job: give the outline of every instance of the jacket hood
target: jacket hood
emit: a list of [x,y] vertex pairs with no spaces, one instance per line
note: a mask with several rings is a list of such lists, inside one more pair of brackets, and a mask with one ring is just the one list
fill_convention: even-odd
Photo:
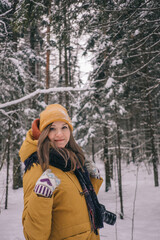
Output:
[[20,149],[19,154],[21,161],[23,162],[32,154],[37,151],[38,140],[36,140],[33,138],[32,129],[31,129],[27,132],[26,137],[26,138],[23,143]]

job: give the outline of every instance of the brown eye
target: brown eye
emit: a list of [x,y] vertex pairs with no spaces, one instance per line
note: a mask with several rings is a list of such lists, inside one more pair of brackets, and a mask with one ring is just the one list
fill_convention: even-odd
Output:
[[63,126],[62,129],[68,129],[68,126]]
[[50,130],[51,131],[55,130],[55,128],[51,127]]

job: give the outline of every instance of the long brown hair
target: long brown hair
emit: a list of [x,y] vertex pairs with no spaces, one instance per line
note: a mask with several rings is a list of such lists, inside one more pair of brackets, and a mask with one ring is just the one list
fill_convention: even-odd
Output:
[[71,129],[70,132],[70,138],[68,143],[66,147],[64,148],[57,148],[55,144],[53,142],[52,143],[48,137],[49,132],[52,124],[49,124],[42,132],[38,140],[38,148],[37,150],[39,162],[41,166],[43,171],[44,171],[49,168],[49,152],[50,148],[54,148],[64,159],[67,166],[67,162],[70,158],[71,162],[71,171],[75,171],[77,164],[81,169],[84,164],[85,159],[84,154],[82,150],[75,141]]

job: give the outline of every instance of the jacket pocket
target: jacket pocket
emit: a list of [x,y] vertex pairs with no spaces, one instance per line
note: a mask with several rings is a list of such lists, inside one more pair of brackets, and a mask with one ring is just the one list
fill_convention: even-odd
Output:
[[91,232],[89,231],[84,232],[79,234],[77,234],[63,239],[66,240],[89,240],[90,238],[90,236]]

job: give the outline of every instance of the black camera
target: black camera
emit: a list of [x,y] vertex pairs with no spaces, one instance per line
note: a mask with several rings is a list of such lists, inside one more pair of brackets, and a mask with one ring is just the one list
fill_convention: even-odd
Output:
[[115,216],[117,215],[111,212],[107,211],[104,205],[100,204],[101,206],[101,211],[103,218],[103,222],[107,223],[105,224],[114,225],[115,224],[117,216]]

